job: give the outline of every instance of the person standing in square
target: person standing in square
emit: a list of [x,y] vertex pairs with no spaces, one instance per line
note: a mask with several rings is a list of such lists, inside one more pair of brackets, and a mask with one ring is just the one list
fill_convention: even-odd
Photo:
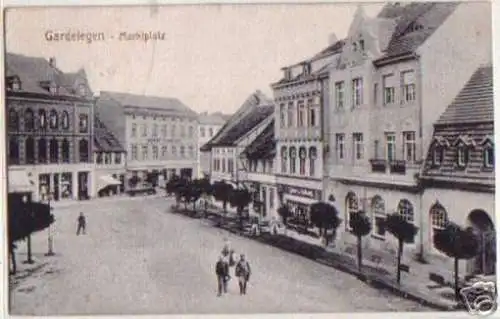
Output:
[[84,212],[80,212],[80,214],[77,220],[78,227],[77,228],[77,235],[80,235],[81,230],[85,236],[86,232],[86,219],[83,213]]
[[251,272],[250,266],[248,262],[245,258],[245,254],[241,254],[240,259],[237,264],[235,268],[235,275],[238,279],[239,286],[240,290],[240,295],[242,295],[246,294],[247,288],[247,283],[248,283]]
[[218,287],[218,292],[217,296],[221,296],[222,292],[227,293],[227,283],[229,279],[229,267],[228,263],[224,260],[222,256],[219,256],[219,258],[216,264],[216,272]]

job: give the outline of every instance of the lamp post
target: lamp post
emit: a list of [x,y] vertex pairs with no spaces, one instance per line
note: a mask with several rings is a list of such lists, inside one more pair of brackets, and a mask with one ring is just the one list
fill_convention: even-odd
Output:
[[[52,223],[50,223],[48,227],[48,252],[44,255],[47,256],[54,256],[55,254],[53,251],[53,240],[51,228]],[[51,203],[52,193],[46,193],[45,197],[46,196],[49,208],[49,213],[51,214],[52,209],[51,207]]]
[[24,204],[24,209],[28,211],[26,215],[28,216],[27,222],[28,220],[28,225],[24,225],[29,228],[29,230],[27,238],[27,257],[28,259],[23,263],[28,264],[33,264],[34,262],[32,258],[31,245],[31,234],[33,227],[33,215],[31,209],[32,209],[30,201],[27,195],[22,196],[22,200]]

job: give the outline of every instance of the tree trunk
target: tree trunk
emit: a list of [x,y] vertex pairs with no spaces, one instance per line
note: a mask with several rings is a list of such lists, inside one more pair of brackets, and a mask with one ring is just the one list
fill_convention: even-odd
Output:
[[362,271],[362,238],[361,236],[357,236],[357,250],[358,266],[358,270],[360,274]]
[[460,298],[459,283],[459,274],[458,276],[459,270],[459,260],[460,259],[456,258],[454,260],[454,272],[455,290],[455,298],[457,302],[458,302]]
[[205,218],[208,218],[208,200],[205,200],[204,205],[204,212]]
[[31,233],[27,238],[27,263],[33,263],[32,257],[31,242]]
[[15,252],[15,248],[12,247],[10,250],[11,259],[12,265],[12,274],[16,274],[17,272],[17,265]]
[[242,212],[243,210],[240,206],[237,210],[239,222],[239,225],[240,231],[243,231],[243,225]]
[[402,240],[399,240],[398,243],[398,248],[397,265],[397,283],[400,284],[401,276],[401,269],[400,271],[402,253],[403,248],[403,244]]

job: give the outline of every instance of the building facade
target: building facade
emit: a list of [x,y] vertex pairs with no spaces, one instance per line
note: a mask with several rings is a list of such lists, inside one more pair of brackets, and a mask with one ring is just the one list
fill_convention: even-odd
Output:
[[[197,149],[199,149],[208,142],[216,135],[226,122],[226,116],[220,113],[212,113],[204,112],[199,115],[198,119],[199,127],[198,138],[198,142]],[[210,171],[210,152],[203,152],[199,151],[198,154],[198,162],[197,177],[201,178],[209,175]]]
[[[444,109],[452,100],[478,66],[489,59],[491,50],[489,24],[479,17],[488,15],[489,4],[451,3],[410,3],[406,4],[389,4],[374,18],[368,18],[360,7],[356,13],[350,28],[339,65],[330,69],[330,112],[328,173],[329,181],[326,190],[342,216],[343,222],[338,231],[338,247],[352,246],[356,239],[350,232],[349,219],[352,213],[362,210],[368,213],[372,221],[372,232],[365,244],[379,251],[384,251],[395,244],[393,239],[385,230],[383,222],[387,214],[397,212],[420,228],[423,220],[421,190],[419,176],[432,134],[432,126]],[[406,245],[405,251],[422,255],[425,232],[419,232],[414,242]],[[468,21],[472,11],[477,18]],[[462,27],[467,20],[468,30]]]
[[309,219],[309,205],[324,199],[324,185],[323,162],[325,154],[325,138],[324,132],[327,126],[325,107],[329,103],[328,66],[337,64],[340,53],[344,45],[344,41],[338,41],[333,34],[328,47],[310,59],[297,64],[284,68],[284,78],[271,85],[274,93],[275,115],[276,163],[274,169],[280,202],[287,205],[296,217]]
[[6,58],[6,88],[7,128],[8,143],[7,148],[9,172],[16,172],[16,175],[27,175],[33,187],[33,200],[41,200],[50,194],[55,201],[65,200],[88,199],[91,195],[93,179],[92,173],[93,131],[94,101],[84,71],[73,73],[64,73],[56,67],[55,58],[47,59],[7,53]]
[[[130,181],[133,176],[137,176],[140,180],[149,182],[156,186],[162,186],[172,175],[181,175],[192,179],[197,169],[197,149],[198,129],[197,114],[177,99],[136,95],[123,93],[107,92],[102,92],[98,98],[96,111],[100,120],[108,128],[118,141],[127,151],[126,169],[127,173],[126,180]],[[130,186],[126,181],[126,187]]]
[[[494,275],[496,267],[495,195],[494,122],[493,72],[492,66],[481,66],[473,75],[465,86],[435,124],[433,137],[425,160],[422,178],[424,189],[422,197],[422,220],[421,231],[423,235],[424,256],[427,261],[443,265],[443,271],[453,269],[449,258],[438,251],[434,246],[432,238],[436,230],[443,229],[449,220],[465,228],[472,227],[481,242],[478,257],[468,261],[463,261],[461,268],[468,274]],[[446,275],[451,277],[451,272]]]

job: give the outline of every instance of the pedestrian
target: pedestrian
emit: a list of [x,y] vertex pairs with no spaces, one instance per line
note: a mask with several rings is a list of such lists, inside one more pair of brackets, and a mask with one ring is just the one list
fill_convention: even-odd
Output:
[[218,287],[218,292],[217,296],[221,296],[222,292],[227,293],[227,283],[229,279],[229,268],[228,264],[224,260],[222,256],[219,256],[219,258],[216,264],[216,272]]
[[85,236],[86,232],[86,219],[83,213],[84,212],[80,212],[80,214],[77,220],[78,225],[77,230],[77,235],[80,235],[81,230]]
[[237,264],[235,268],[235,275],[238,279],[239,286],[240,290],[240,295],[246,294],[247,286],[247,284],[249,280],[251,272],[250,266],[248,262],[245,258],[245,254],[241,254],[240,259]]

